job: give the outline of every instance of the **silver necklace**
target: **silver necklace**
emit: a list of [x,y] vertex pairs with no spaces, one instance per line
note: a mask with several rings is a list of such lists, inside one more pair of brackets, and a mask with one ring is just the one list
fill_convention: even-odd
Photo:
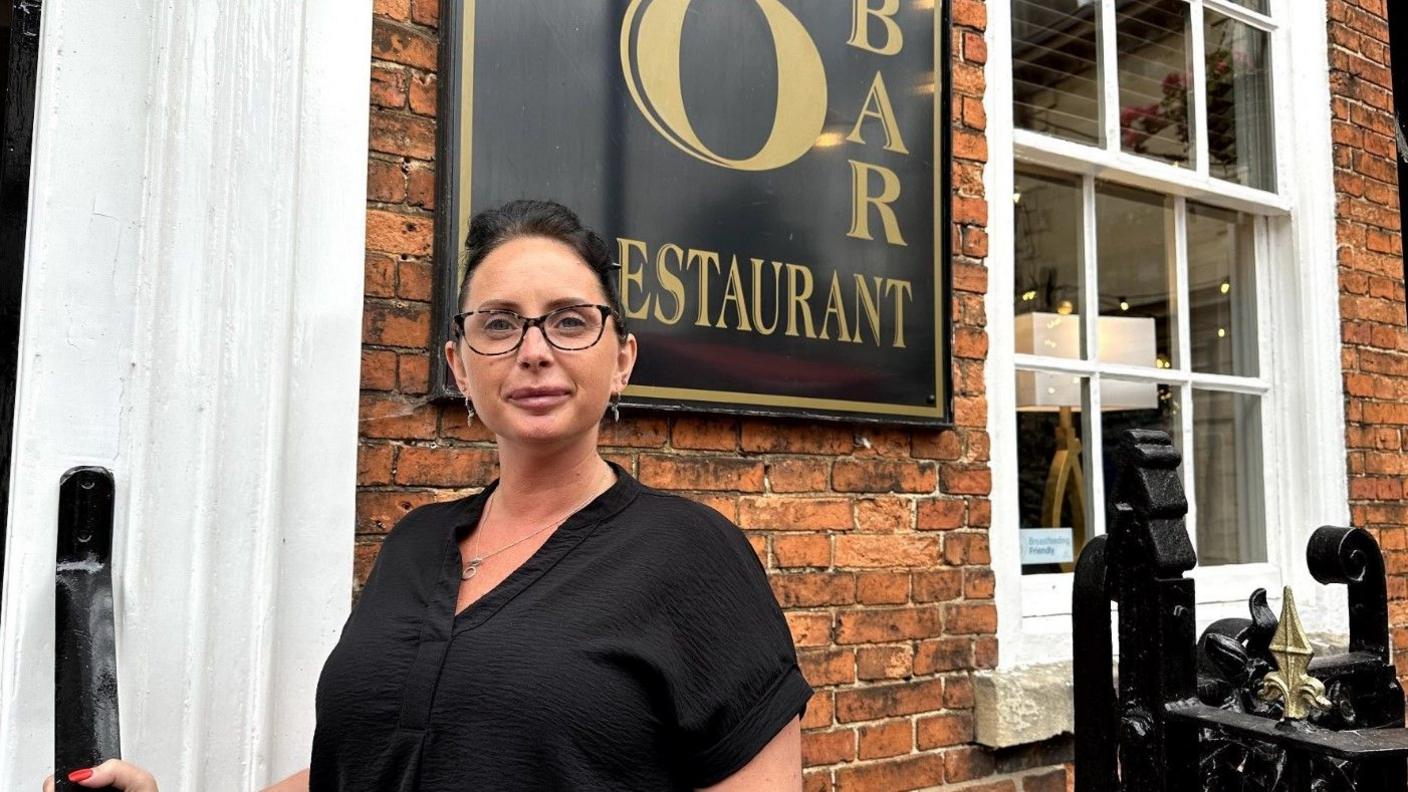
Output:
[[[467,581],[473,578],[483,561],[547,530],[558,527],[592,501],[596,499],[600,493],[595,491],[588,498],[572,508],[561,518],[554,522],[544,526],[507,545],[483,555],[479,554],[480,540],[480,531],[476,531],[475,553],[474,558],[464,564],[461,575],[462,580]],[[495,492],[490,495],[486,502],[484,511],[479,522],[481,526],[486,523],[494,501]]]

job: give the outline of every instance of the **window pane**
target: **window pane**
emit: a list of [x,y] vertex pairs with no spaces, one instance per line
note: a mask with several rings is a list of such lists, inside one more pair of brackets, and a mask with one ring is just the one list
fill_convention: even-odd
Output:
[[1205,10],[1205,31],[1209,164],[1211,175],[1260,189],[1275,191],[1274,160],[1268,49],[1269,37],[1267,33],[1209,10]]
[[1012,0],[1014,120],[1015,126],[1085,143],[1099,144],[1099,87],[1096,63],[1097,43],[1095,26],[1099,3],[1086,0]]
[[1177,387],[1163,384],[1134,382],[1101,377],[1101,416],[1104,486],[1107,497],[1115,493],[1119,473],[1118,452],[1125,431],[1132,429],[1150,429],[1165,432],[1173,439],[1175,447],[1182,449],[1179,391]]
[[1268,13],[1267,4],[1266,0],[1229,0],[1233,3],[1263,14]]
[[1188,207],[1189,309],[1192,369],[1201,372],[1247,376],[1257,376],[1257,327],[1255,309],[1255,259],[1251,218],[1239,213],[1190,203]]
[[1016,352],[1075,358],[1081,357],[1079,315],[1081,282],[1082,192],[1079,177],[1019,170],[1015,173],[1014,210],[1016,228],[1015,275]]
[[1088,537],[1086,502],[1090,494],[1085,476],[1087,464],[1083,448],[1082,404],[1085,399],[1085,378],[1067,374],[1017,371],[1017,421],[1020,524],[1024,574],[1072,571],[1074,559]]
[[1194,451],[1192,460],[1185,459],[1185,467],[1191,467],[1195,485],[1197,552],[1200,566],[1266,561],[1267,556],[1262,501],[1260,397],[1195,389],[1193,393]]
[[1179,165],[1187,165],[1190,160],[1189,108],[1191,103],[1187,77],[1189,73],[1188,37],[1189,5],[1182,0],[1131,0],[1117,4],[1116,15],[1121,144],[1123,150],[1156,158]]
[[1172,294],[1175,283],[1174,258],[1169,231],[1172,208],[1164,196],[1111,184],[1098,184],[1096,204],[1098,278],[1100,313],[1100,362],[1165,367],[1177,365],[1173,355],[1173,340],[1176,336]]

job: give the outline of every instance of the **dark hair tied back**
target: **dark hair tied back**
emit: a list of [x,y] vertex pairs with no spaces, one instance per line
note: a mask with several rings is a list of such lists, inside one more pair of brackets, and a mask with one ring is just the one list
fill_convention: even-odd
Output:
[[464,272],[458,295],[458,305],[465,310],[472,273],[494,249],[517,238],[535,236],[557,240],[572,249],[595,274],[602,287],[614,315],[618,335],[624,338],[628,331],[616,284],[616,270],[607,243],[595,232],[585,227],[573,211],[556,202],[535,200],[515,200],[498,207],[479,212],[472,217],[466,239]]

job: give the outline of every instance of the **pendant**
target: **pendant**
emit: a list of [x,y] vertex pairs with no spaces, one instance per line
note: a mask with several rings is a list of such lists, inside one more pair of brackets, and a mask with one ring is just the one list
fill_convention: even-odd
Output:
[[474,577],[482,560],[481,558],[475,558],[468,562],[464,567],[461,575],[462,579],[467,581]]

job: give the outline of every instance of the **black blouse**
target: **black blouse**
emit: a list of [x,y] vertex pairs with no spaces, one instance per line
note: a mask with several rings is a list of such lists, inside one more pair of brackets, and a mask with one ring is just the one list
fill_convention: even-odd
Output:
[[812,691],[797,666],[794,644],[761,565],[741,531],[711,508],[645,487],[617,467],[617,483],[558,528],[521,567],[458,615],[454,615],[462,564],[456,543],[477,523],[489,487],[478,496],[418,508],[406,516],[384,541],[374,569],[320,676],[310,782],[311,792],[497,790],[685,790],[717,783],[748,763],[793,717],[803,713]]

